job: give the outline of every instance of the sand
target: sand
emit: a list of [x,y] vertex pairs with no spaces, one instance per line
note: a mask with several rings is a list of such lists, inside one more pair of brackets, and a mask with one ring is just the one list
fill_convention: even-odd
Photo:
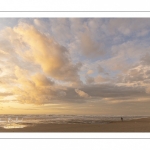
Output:
[[144,119],[139,119],[127,121],[122,121],[124,122],[119,121],[115,121],[103,124],[51,124],[53,123],[45,124],[31,124],[31,125],[24,128],[6,129],[2,128],[1,126],[0,131],[1,132],[150,132],[150,118],[142,118]]

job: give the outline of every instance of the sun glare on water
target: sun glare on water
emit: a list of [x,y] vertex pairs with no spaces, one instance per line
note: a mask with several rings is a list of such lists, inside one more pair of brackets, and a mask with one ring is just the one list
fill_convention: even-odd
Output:
[[3,127],[3,128],[8,129],[18,128],[22,128],[26,127],[26,125],[16,124],[8,124],[4,126]]

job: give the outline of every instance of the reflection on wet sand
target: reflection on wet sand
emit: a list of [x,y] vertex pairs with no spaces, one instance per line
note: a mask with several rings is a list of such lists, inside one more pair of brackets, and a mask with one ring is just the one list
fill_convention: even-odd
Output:
[[11,124],[6,124],[2,127],[6,129],[19,128],[23,128],[27,126],[28,125],[18,124],[15,123]]

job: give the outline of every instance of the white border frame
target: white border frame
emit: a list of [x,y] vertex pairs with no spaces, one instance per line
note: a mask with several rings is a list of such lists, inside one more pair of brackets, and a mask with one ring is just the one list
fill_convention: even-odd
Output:
[[[72,139],[149,139],[150,137],[150,133],[130,133],[126,132],[122,133],[112,132],[113,133],[107,132],[97,132],[93,133],[89,132],[85,133],[79,132],[75,133],[71,133],[61,132],[62,133],[56,132],[49,132],[43,133],[39,132],[33,133],[30,132],[26,133],[16,133],[18,132],[13,133],[1,132],[0,135],[0,139],[6,139],[4,138],[11,139],[21,139],[19,138],[26,139]],[[0,18],[63,18],[61,17],[65,18],[69,17],[74,18],[91,18],[89,17],[96,18],[150,18],[150,12],[110,12],[112,11],[106,12],[88,12],[90,11],[84,12],[65,12],[61,11],[57,12],[44,12],[46,11],[40,12],[25,12],[21,11],[16,12],[7,11],[3,12],[0,12]]]
[[70,11],[72,12],[60,11],[55,12],[53,11],[49,12],[51,11],[45,12],[47,11],[37,12],[31,12],[17,11],[13,12],[9,11],[10,12],[6,11],[6,12],[1,11],[0,14],[0,18],[71,18],[91,18],[89,17],[96,18],[150,18],[150,11],[148,12],[122,12],[117,12],[111,11],[107,12],[101,11],[96,12],[92,11],[80,12]]

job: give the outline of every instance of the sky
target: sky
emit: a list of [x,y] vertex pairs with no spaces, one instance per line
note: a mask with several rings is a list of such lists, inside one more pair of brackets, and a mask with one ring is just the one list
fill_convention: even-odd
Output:
[[41,114],[96,115],[150,115],[150,32],[150,18],[0,18],[0,114]]

